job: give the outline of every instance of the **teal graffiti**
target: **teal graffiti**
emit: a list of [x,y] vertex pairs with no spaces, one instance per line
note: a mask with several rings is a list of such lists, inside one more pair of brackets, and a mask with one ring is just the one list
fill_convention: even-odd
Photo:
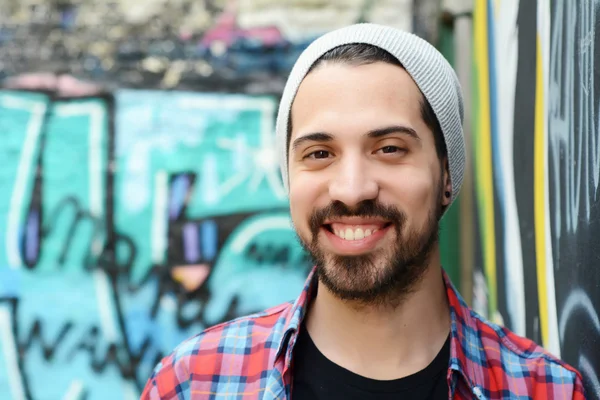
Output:
[[0,188],[5,194],[0,203],[0,398],[40,398],[135,399],[157,361],[185,339],[220,321],[264,309],[295,298],[301,289],[310,265],[293,232],[273,150],[274,99],[260,97],[147,91],[123,91],[107,97],[53,101],[41,93],[0,92],[0,126],[5,138],[0,144],[4,164],[0,172]]

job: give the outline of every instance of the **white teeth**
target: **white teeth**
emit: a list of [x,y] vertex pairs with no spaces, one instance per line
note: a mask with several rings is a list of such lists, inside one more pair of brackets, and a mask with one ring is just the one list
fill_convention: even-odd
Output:
[[355,233],[352,229],[348,228],[346,228],[345,233],[345,239],[348,240],[354,240]]
[[334,232],[336,236],[346,240],[360,240],[372,235],[378,230],[373,228],[373,230],[369,229],[364,230],[364,232],[362,228],[357,228],[355,231],[350,228],[338,230]]

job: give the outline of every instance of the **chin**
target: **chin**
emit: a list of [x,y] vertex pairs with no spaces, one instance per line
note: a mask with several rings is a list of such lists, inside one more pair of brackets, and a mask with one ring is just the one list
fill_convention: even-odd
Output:
[[342,300],[346,300],[367,306],[383,306],[395,308],[401,303],[406,296],[412,292],[420,280],[424,277],[428,263],[424,260],[412,258],[403,260],[398,254],[390,255],[372,253],[358,256],[349,256],[329,255],[320,259],[325,263],[317,263],[317,271],[320,281],[333,295]]
[[389,277],[394,275],[394,271],[391,270],[389,263],[382,260],[377,260],[377,255],[372,253],[362,255],[352,256],[335,255],[327,258],[327,262],[319,268],[322,276],[330,285],[341,290],[345,290],[355,292],[371,292],[377,289],[380,285],[389,280]]

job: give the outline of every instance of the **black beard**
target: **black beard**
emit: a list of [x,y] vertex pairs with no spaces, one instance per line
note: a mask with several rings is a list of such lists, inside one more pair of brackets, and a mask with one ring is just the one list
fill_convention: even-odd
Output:
[[[441,206],[432,209],[423,229],[412,230],[403,235],[404,228],[407,220],[406,214],[394,207],[382,205],[374,200],[365,200],[352,210],[340,202],[334,202],[324,209],[316,210],[310,218],[311,242],[300,240],[303,246],[313,258],[318,278],[323,285],[338,298],[360,306],[394,308],[398,307],[406,296],[411,292],[424,276],[428,266],[427,261],[439,238],[439,221],[442,211]],[[319,233],[326,219],[345,216],[375,217],[390,221],[391,226],[387,229],[394,229],[397,241],[390,254],[386,255],[389,250],[382,250],[376,253],[354,256],[325,255],[319,246]]]

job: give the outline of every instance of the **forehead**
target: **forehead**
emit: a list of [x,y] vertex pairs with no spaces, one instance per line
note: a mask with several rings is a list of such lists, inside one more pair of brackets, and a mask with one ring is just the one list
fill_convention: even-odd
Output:
[[421,113],[422,95],[419,89],[411,77],[402,67],[382,62],[360,65],[353,65],[325,62],[308,74],[300,85],[292,106],[290,117],[292,125],[291,139],[304,131],[310,130],[345,131],[357,129],[372,129],[374,125],[395,124],[404,124],[416,129],[423,124]]

